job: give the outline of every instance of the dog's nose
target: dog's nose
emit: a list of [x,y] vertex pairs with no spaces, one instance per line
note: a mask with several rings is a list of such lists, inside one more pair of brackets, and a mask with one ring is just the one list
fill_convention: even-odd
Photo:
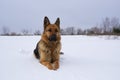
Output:
[[57,40],[56,35],[57,34],[54,34],[50,36],[49,39],[51,41],[56,41]]

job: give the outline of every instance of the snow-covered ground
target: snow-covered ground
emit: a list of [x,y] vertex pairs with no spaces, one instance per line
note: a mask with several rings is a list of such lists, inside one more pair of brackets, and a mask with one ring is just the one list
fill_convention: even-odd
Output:
[[61,55],[60,63],[60,67],[59,69],[55,71],[53,70],[49,70],[45,67],[39,63],[39,62],[33,55],[33,51],[36,45],[40,38],[40,36],[14,36],[10,37],[6,36],[0,36],[0,80],[120,80],[120,37],[110,36],[84,36],[62,36],[62,50],[64,53],[64,55]]

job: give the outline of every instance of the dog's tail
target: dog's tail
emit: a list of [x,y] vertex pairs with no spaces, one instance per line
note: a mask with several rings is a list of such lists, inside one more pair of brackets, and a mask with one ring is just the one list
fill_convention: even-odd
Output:
[[38,42],[37,45],[35,49],[34,50],[34,54],[37,59],[40,59],[40,56],[38,50]]

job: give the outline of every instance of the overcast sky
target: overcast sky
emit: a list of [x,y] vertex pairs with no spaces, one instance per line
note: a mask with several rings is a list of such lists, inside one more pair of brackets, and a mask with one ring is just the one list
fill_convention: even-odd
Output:
[[44,16],[48,16],[52,24],[57,19],[55,18],[60,17],[61,21],[61,27],[64,28],[70,26],[74,26],[78,28],[80,28],[79,27],[84,29],[85,28],[92,27],[99,24],[105,17],[110,17],[108,18],[116,17],[120,19],[120,0],[0,0],[0,29],[5,26],[10,28],[10,31],[20,31],[23,29],[27,29],[31,31],[37,30],[39,29],[43,29],[43,20]]

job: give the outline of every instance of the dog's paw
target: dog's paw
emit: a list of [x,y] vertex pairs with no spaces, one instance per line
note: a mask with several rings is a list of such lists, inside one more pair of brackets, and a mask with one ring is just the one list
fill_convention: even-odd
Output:
[[53,70],[53,66],[51,64],[47,64],[47,67],[49,70]]
[[56,70],[59,68],[59,62],[57,61],[53,63],[53,67],[55,71]]

